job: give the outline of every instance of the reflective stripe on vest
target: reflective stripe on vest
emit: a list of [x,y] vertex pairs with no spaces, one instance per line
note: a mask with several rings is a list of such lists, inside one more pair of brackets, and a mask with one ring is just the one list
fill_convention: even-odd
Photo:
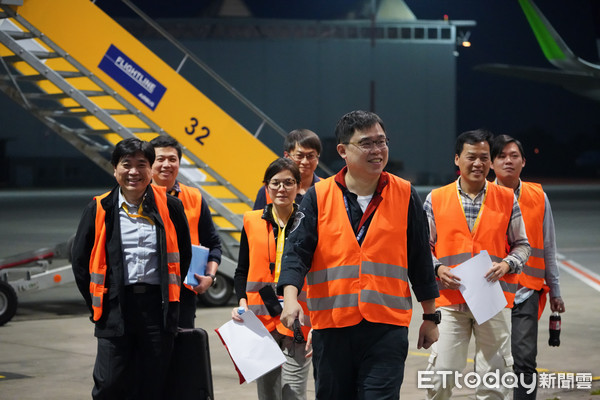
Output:
[[107,290],[105,287],[105,282],[107,266],[106,259],[106,229],[105,218],[106,214],[101,204],[101,200],[111,193],[107,192],[96,198],[95,234],[94,245],[91,253],[89,266],[90,278],[90,294],[92,299],[93,321],[98,321],[102,314],[103,297]]
[[[464,253],[442,257],[438,259],[444,265],[450,266],[451,265],[457,265],[462,263],[468,260],[473,257],[472,253]],[[500,262],[504,259],[495,255],[489,254],[490,258],[493,262]]]
[[[437,233],[437,242],[433,252],[437,259],[446,266],[453,267],[469,259],[478,254],[483,250],[487,250],[493,262],[501,262],[507,254],[506,245],[506,234],[510,220],[514,199],[514,194],[511,189],[504,188],[492,183],[487,183],[487,193],[482,205],[478,223],[475,224],[474,231],[470,232],[457,192],[456,181],[450,184],[432,191],[431,196],[432,207]],[[440,291],[440,296],[436,301],[436,307],[465,303],[464,299],[459,290],[452,290],[443,288],[438,277],[438,287]],[[507,301],[507,307],[511,308],[513,304],[518,282],[518,274],[506,274],[499,280]]]
[[385,172],[382,179],[388,179],[388,184],[383,188],[382,199],[374,215],[361,247],[358,243],[345,210],[343,195],[332,176],[315,184],[317,198],[319,239],[314,254],[310,271],[307,275],[308,301],[312,324],[315,329],[357,325],[363,318],[372,322],[408,326],[412,315],[411,296],[407,278],[407,263],[406,236],[408,208],[411,190],[410,183]]
[[[111,193],[107,192],[102,195],[95,197],[96,202],[95,233],[94,244],[90,258],[90,293],[92,298],[93,320],[98,321],[102,315],[103,298],[107,290],[105,283],[107,266],[106,261],[106,222],[105,224],[106,213],[100,201]],[[169,297],[169,301],[179,301],[179,292],[181,283],[179,265],[179,254],[175,229],[169,217],[169,213],[166,203],[166,189],[161,190],[152,185],[156,204],[165,228],[167,244],[168,279]]]
[[[249,256],[249,267],[246,288],[246,292],[248,308],[253,311],[270,333],[275,329],[282,334],[293,337],[293,332],[286,328],[280,321],[279,316],[275,317],[270,316],[269,312],[263,302],[259,292],[261,288],[271,285],[275,291],[275,285],[273,275],[269,267],[270,263],[275,262],[276,252],[276,247],[273,229],[270,222],[261,218],[264,210],[253,210],[245,213],[243,221],[244,225],[244,229],[248,238]],[[310,320],[306,303],[305,291],[298,295],[298,300],[303,308],[305,316],[304,322],[303,333],[306,338],[310,330]]]
[[544,244],[543,225],[545,210],[545,197],[541,185],[527,182],[522,182],[519,198],[519,203],[524,221],[527,235],[531,248],[531,253],[519,277],[519,283],[523,286],[539,291],[544,284],[545,274]]
[[180,259],[177,238],[177,234],[169,213],[167,202],[166,187],[151,185],[154,193],[155,203],[163,223],[165,230],[167,254],[168,276],[168,289],[170,302],[179,302],[181,286],[180,265]]

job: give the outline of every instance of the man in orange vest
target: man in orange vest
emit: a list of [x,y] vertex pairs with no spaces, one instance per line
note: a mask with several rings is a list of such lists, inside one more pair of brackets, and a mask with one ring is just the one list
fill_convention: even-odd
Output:
[[181,296],[179,327],[184,328],[195,328],[196,294],[205,293],[217,280],[216,274],[222,255],[220,238],[216,232],[209,207],[198,189],[183,184],[177,181],[182,152],[180,144],[173,138],[169,136],[158,136],[149,142],[155,149],[156,157],[152,167],[153,175],[153,183],[166,188],[169,194],[179,198],[183,204],[188,221],[192,245],[201,245],[209,249],[209,253],[204,275],[195,275],[199,285],[194,286],[183,284]]
[[152,165],[155,155],[153,147],[148,143],[135,138],[123,140],[116,145],[111,160],[118,185],[110,191],[92,200],[84,210],[72,248],[72,267],[77,286],[90,310],[98,343],[96,360],[93,375],[95,385],[92,391],[93,399],[126,399],[130,398],[161,399],[177,326],[181,277],[187,273],[191,256],[190,236],[183,207],[179,200],[166,194],[166,190],[151,185]]
[[[301,186],[296,196],[295,203],[300,204],[303,196],[310,187],[320,180],[315,171],[319,163],[319,159],[321,151],[321,141],[316,133],[308,129],[294,129],[286,137],[284,143],[284,157],[292,159],[299,167],[301,175]],[[264,185],[262,185],[257,194],[253,208],[255,210],[262,210],[266,205],[271,203],[272,201],[269,197]]]
[[353,111],[343,116],[336,126],[337,150],[347,165],[336,175],[318,182],[304,196],[298,212],[297,223],[293,226],[284,249],[278,292],[284,295],[284,308],[280,320],[290,329],[297,318],[302,323],[305,316],[297,298],[307,277],[307,301],[312,327],[313,363],[316,374],[316,399],[398,399],[404,373],[404,364],[408,349],[407,333],[412,314],[410,283],[424,313],[417,348],[429,348],[438,338],[439,315],[435,311],[435,299],[438,295],[428,243],[426,221],[418,194],[409,182],[384,171],[388,158],[388,141],[383,122],[376,114],[364,111]]
[[[519,377],[524,376],[526,386],[522,385],[520,379],[514,391],[514,400],[536,399],[537,379],[536,365],[538,330],[538,321],[545,305],[547,291],[549,290],[551,312],[565,312],[565,306],[560,294],[559,273],[556,258],[556,250],[554,222],[549,200],[539,184],[521,181],[520,176],[525,163],[523,148],[521,142],[507,135],[496,136],[491,152],[492,166],[496,176],[496,183],[514,190],[519,202],[531,248],[531,254],[519,277],[519,283],[515,298],[515,304],[512,310],[512,352],[514,360],[514,371]],[[533,391],[529,391],[528,387],[534,387]]]
[[[465,367],[469,342],[473,333],[476,341],[475,371],[482,379],[489,373],[502,377],[506,373],[512,372],[512,361],[510,340],[511,312],[519,274],[530,253],[530,249],[519,205],[512,191],[485,180],[491,166],[490,151],[493,137],[491,133],[483,130],[463,132],[456,140],[455,155],[455,164],[460,170],[460,175],[456,182],[434,190],[427,196],[424,206],[429,222],[430,242],[435,270],[440,290],[440,297],[435,301],[442,314],[442,322],[440,326],[440,340],[433,346],[427,370],[430,374],[432,387],[428,389],[427,399],[449,399],[453,388]],[[478,254],[485,249],[492,259],[492,266],[484,276],[491,282],[499,281],[508,304],[506,308],[484,323],[478,324],[459,290],[460,279],[452,273],[452,268]],[[510,390],[500,382],[484,383],[476,388],[477,399],[489,398],[508,399]]]

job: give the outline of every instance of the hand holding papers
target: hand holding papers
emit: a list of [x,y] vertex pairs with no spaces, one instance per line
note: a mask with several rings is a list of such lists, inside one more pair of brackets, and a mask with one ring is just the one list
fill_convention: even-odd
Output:
[[461,284],[459,289],[478,324],[482,324],[494,316],[506,306],[507,302],[499,282],[488,282],[485,275],[492,266],[492,261],[487,252],[485,250],[476,256],[459,265],[452,269],[452,273],[462,279]]
[[224,324],[216,330],[227,349],[240,375],[240,384],[244,381],[251,382],[270,371],[281,366],[286,360],[284,355],[278,345],[264,326],[260,320],[256,317],[252,311],[249,310],[240,315],[244,322],[242,323],[232,320]]
[[188,284],[195,287],[199,284],[194,274],[203,275],[205,274],[206,265],[208,260],[209,249],[203,246],[192,245],[192,257],[186,278],[185,277],[184,283]]

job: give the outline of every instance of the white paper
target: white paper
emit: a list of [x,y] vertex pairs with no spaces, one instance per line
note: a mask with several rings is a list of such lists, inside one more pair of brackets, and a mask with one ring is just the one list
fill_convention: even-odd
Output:
[[240,316],[244,321],[243,323],[232,320],[224,324],[217,330],[221,338],[227,347],[232,359],[247,382],[251,382],[274,369],[280,367],[286,360],[285,356],[271,335],[261,322],[252,311],[249,310]]
[[459,289],[478,324],[482,324],[494,316],[506,306],[507,302],[499,282],[488,282],[485,275],[492,266],[492,260],[484,249],[481,253],[452,269],[452,273],[461,279],[461,284]]
[[209,249],[206,247],[198,245],[192,245],[192,256],[189,269],[187,274],[183,282],[192,286],[196,286],[199,284],[197,280],[194,275],[195,274],[202,276],[205,274],[206,266],[208,258],[209,253]]

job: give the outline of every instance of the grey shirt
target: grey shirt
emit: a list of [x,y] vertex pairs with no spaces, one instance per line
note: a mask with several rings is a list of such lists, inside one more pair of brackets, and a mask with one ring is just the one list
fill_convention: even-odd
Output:
[[[545,280],[550,289],[550,297],[560,297],[559,274],[558,266],[556,256],[556,250],[555,229],[552,211],[549,200],[545,192],[544,194],[545,206],[543,225],[544,254],[545,270]],[[532,289],[519,285],[518,289],[515,296],[515,304],[520,304],[529,298],[534,292]],[[519,181],[519,185],[514,194],[519,198],[521,189],[521,181]]]

